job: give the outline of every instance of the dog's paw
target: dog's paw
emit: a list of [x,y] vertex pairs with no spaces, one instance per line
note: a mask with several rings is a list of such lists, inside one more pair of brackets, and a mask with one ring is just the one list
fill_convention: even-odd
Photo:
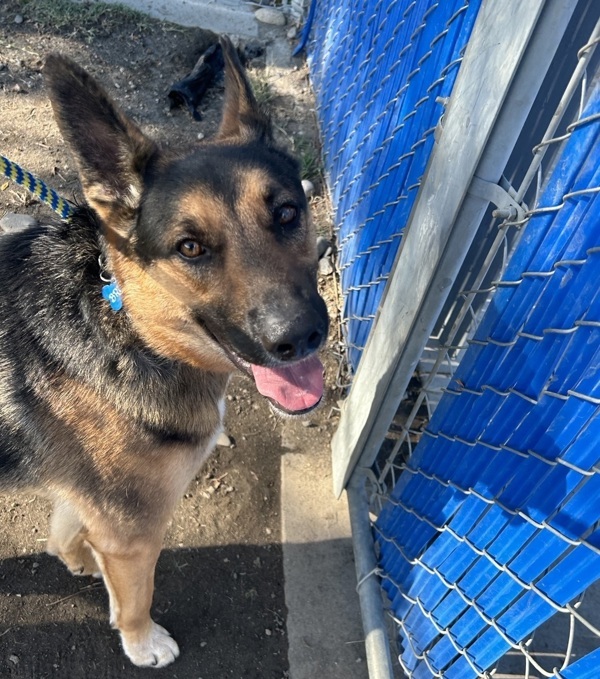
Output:
[[102,575],[101,571],[91,550],[86,544],[80,543],[76,548],[68,551],[60,551],[51,547],[47,548],[48,553],[58,557],[67,567],[72,574],[78,576],[86,576],[90,575],[95,578],[101,579]]
[[69,563],[66,564],[72,574],[78,576],[91,576],[97,579],[102,579],[102,573],[93,555],[89,549],[84,550],[82,549],[75,559],[71,559]]
[[150,631],[144,639],[131,640],[131,635],[126,635],[121,632],[123,647],[125,652],[134,665],[144,667],[154,667],[158,668],[163,667],[173,662],[179,655],[179,648],[166,629],[153,622]]

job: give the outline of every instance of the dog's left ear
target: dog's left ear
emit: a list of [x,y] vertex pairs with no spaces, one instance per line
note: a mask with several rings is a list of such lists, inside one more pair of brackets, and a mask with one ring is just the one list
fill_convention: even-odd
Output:
[[139,206],[142,188],[142,174],[150,158],[156,151],[156,147],[116,105],[100,85],[84,70],[68,58],[54,54],[47,57],[44,73],[57,123],[65,140],[76,158],[86,201],[97,212],[105,227],[126,238]]
[[225,100],[222,118],[216,138],[225,140],[248,141],[256,140],[269,141],[272,135],[270,120],[261,110],[255,99],[252,89],[236,51],[228,36],[221,36],[220,41],[225,63]]

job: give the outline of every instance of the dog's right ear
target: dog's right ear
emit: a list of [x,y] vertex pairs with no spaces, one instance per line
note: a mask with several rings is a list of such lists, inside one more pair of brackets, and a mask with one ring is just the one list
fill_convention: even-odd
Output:
[[216,138],[225,140],[246,141],[255,140],[266,141],[270,140],[272,135],[270,121],[258,105],[253,93],[252,88],[232,42],[227,36],[220,36],[220,45],[223,52],[225,67],[225,98],[222,118]]
[[126,237],[133,222],[139,203],[142,187],[142,173],[150,158],[156,151],[156,147],[118,107],[100,85],[85,71],[71,60],[60,55],[52,54],[47,58],[44,73],[55,117],[63,137],[75,155],[86,201],[98,214],[105,227]]

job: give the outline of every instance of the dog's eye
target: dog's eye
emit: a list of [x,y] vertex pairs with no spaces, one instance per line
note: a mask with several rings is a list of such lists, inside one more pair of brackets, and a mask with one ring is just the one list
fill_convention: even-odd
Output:
[[209,250],[199,242],[192,239],[187,239],[178,244],[178,250],[181,255],[186,258],[192,259],[205,256],[209,253]]
[[283,226],[287,226],[293,223],[296,219],[298,215],[298,210],[294,205],[286,204],[277,209],[276,218],[279,225]]

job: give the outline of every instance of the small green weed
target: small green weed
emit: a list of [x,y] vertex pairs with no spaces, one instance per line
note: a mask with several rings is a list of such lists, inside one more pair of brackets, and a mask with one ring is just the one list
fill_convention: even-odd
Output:
[[256,70],[248,72],[249,77],[256,100],[260,107],[267,111],[275,99],[276,95],[266,77],[261,71]]
[[301,178],[314,181],[322,177],[323,171],[320,153],[318,147],[302,137],[294,139],[294,152],[299,159],[301,164]]

